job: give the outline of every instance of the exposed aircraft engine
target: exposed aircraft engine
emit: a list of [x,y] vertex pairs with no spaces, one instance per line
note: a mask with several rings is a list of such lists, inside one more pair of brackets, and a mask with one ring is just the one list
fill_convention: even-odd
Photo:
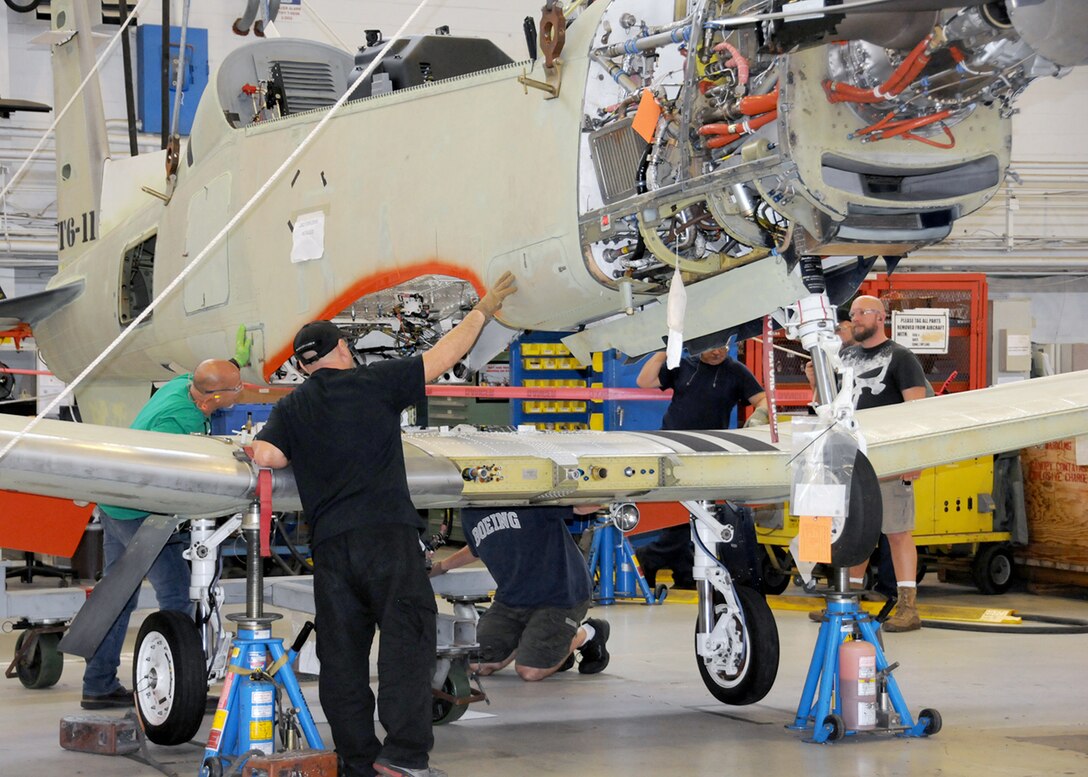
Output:
[[662,290],[677,267],[690,281],[712,276],[777,252],[822,256],[833,302],[849,295],[877,255],[894,258],[947,237],[956,219],[982,206],[1001,184],[1008,164],[1010,117],[1015,99],[1036,76],[1060,76],[1087,58],[1081,44],[1038,33],[1045,19],[1056,37],[1054,19],[1083,20],[1085,9],[1075,2],[994,2],[964,7],[937,0],[905,0],[851,11],[848,4],[823,9],[820,2],[693,2],[691,16],[674,21],[667,4],[617,0],[600,16],[586,89],[579,202],[584,250],[591,268],[617,287],[652,293]]
[[[467,314],[478,301],[478,296],[469,282],[441,276],[428,276],[361,297],[333,318],[361,364],[385,359],[416,355],[432,347]],[[443,383],[464,383],[470,376],[467,366],[460,363],[437,381]],[[301,377],[288,362],[274,375],[274,382],[301,382]]]

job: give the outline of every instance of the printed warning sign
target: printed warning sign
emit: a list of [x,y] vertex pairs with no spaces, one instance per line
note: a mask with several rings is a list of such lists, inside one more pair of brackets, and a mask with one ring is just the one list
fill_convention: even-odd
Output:
[[949,343],[949,311],[945,309],[920,308],[906,311],[893,311],[891,339],[916,353],[924,353],[947,354]]

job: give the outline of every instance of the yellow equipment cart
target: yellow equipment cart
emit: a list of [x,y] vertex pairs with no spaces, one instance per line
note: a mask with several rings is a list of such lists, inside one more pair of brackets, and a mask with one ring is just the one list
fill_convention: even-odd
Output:
[[[976,586],[983,594],[1000,594],[1008,589],[1014,578],[1012,543],[1026,544],[1026,523],[1024,517],[1018,453],[978,458],[924,470],[914,486],[916,516],[914,538],[919,550],[919,578],[935,566],[942,580],[955,573],[968,573]],[[792,560],[787,546],[798,531],[798,518],[790,514],[787,506],[756,510],[756,536],[766,552],[763,567],[764,582],[768,592],[779,593],[787,587],[793,572]]]

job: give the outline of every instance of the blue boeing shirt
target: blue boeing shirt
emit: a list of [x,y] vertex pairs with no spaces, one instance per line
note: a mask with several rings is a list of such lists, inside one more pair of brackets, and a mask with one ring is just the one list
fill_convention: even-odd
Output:
[[590,598],[592,585],[586,562],[570,534],[564,519],[574,517],[571,507],[517,507],[510,508],[462,509],[461,514],[462,527],[471,552],[482,560],[497,583],[496,601],[513,608],[572,607]]

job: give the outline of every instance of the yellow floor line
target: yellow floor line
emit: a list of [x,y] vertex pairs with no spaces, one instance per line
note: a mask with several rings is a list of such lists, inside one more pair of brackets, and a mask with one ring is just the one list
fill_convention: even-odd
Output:
[[[1019,625],[1022,619],[1014,614],[1013,610],[1008,609],[953,605],[939,605],[920,603],[917,607],[922,620],[932,620],[1011,625]],[[778,596],[769,596],[768,601],[772,609],[787,611],[807,611],[823,608],[823,601],[818,597]],[[864,601],[859,604],[866,613],[876,616],[883,607],[883,602],[872,602]]]
[[[917,608],[923,620],[931,620],[1008,625],[1020,625],[1023,621],[1012,609],[953,605],[939,605],[920,603]],[[772,610],[805,612],[822,609],[825,605],[821,596],[768,596],[767,600]],[[695,590],[677,590],[671,587],[672,579],[668,572],[660,572],[656,583],[670,586],[664,604],[696,604],[699,599]],[[883,608],[883,602],[861,601],[860,605],[863,610],[874,617]],[[645,600],[639,596],[632,598],[616,598],[616,604],[645,604]]]

